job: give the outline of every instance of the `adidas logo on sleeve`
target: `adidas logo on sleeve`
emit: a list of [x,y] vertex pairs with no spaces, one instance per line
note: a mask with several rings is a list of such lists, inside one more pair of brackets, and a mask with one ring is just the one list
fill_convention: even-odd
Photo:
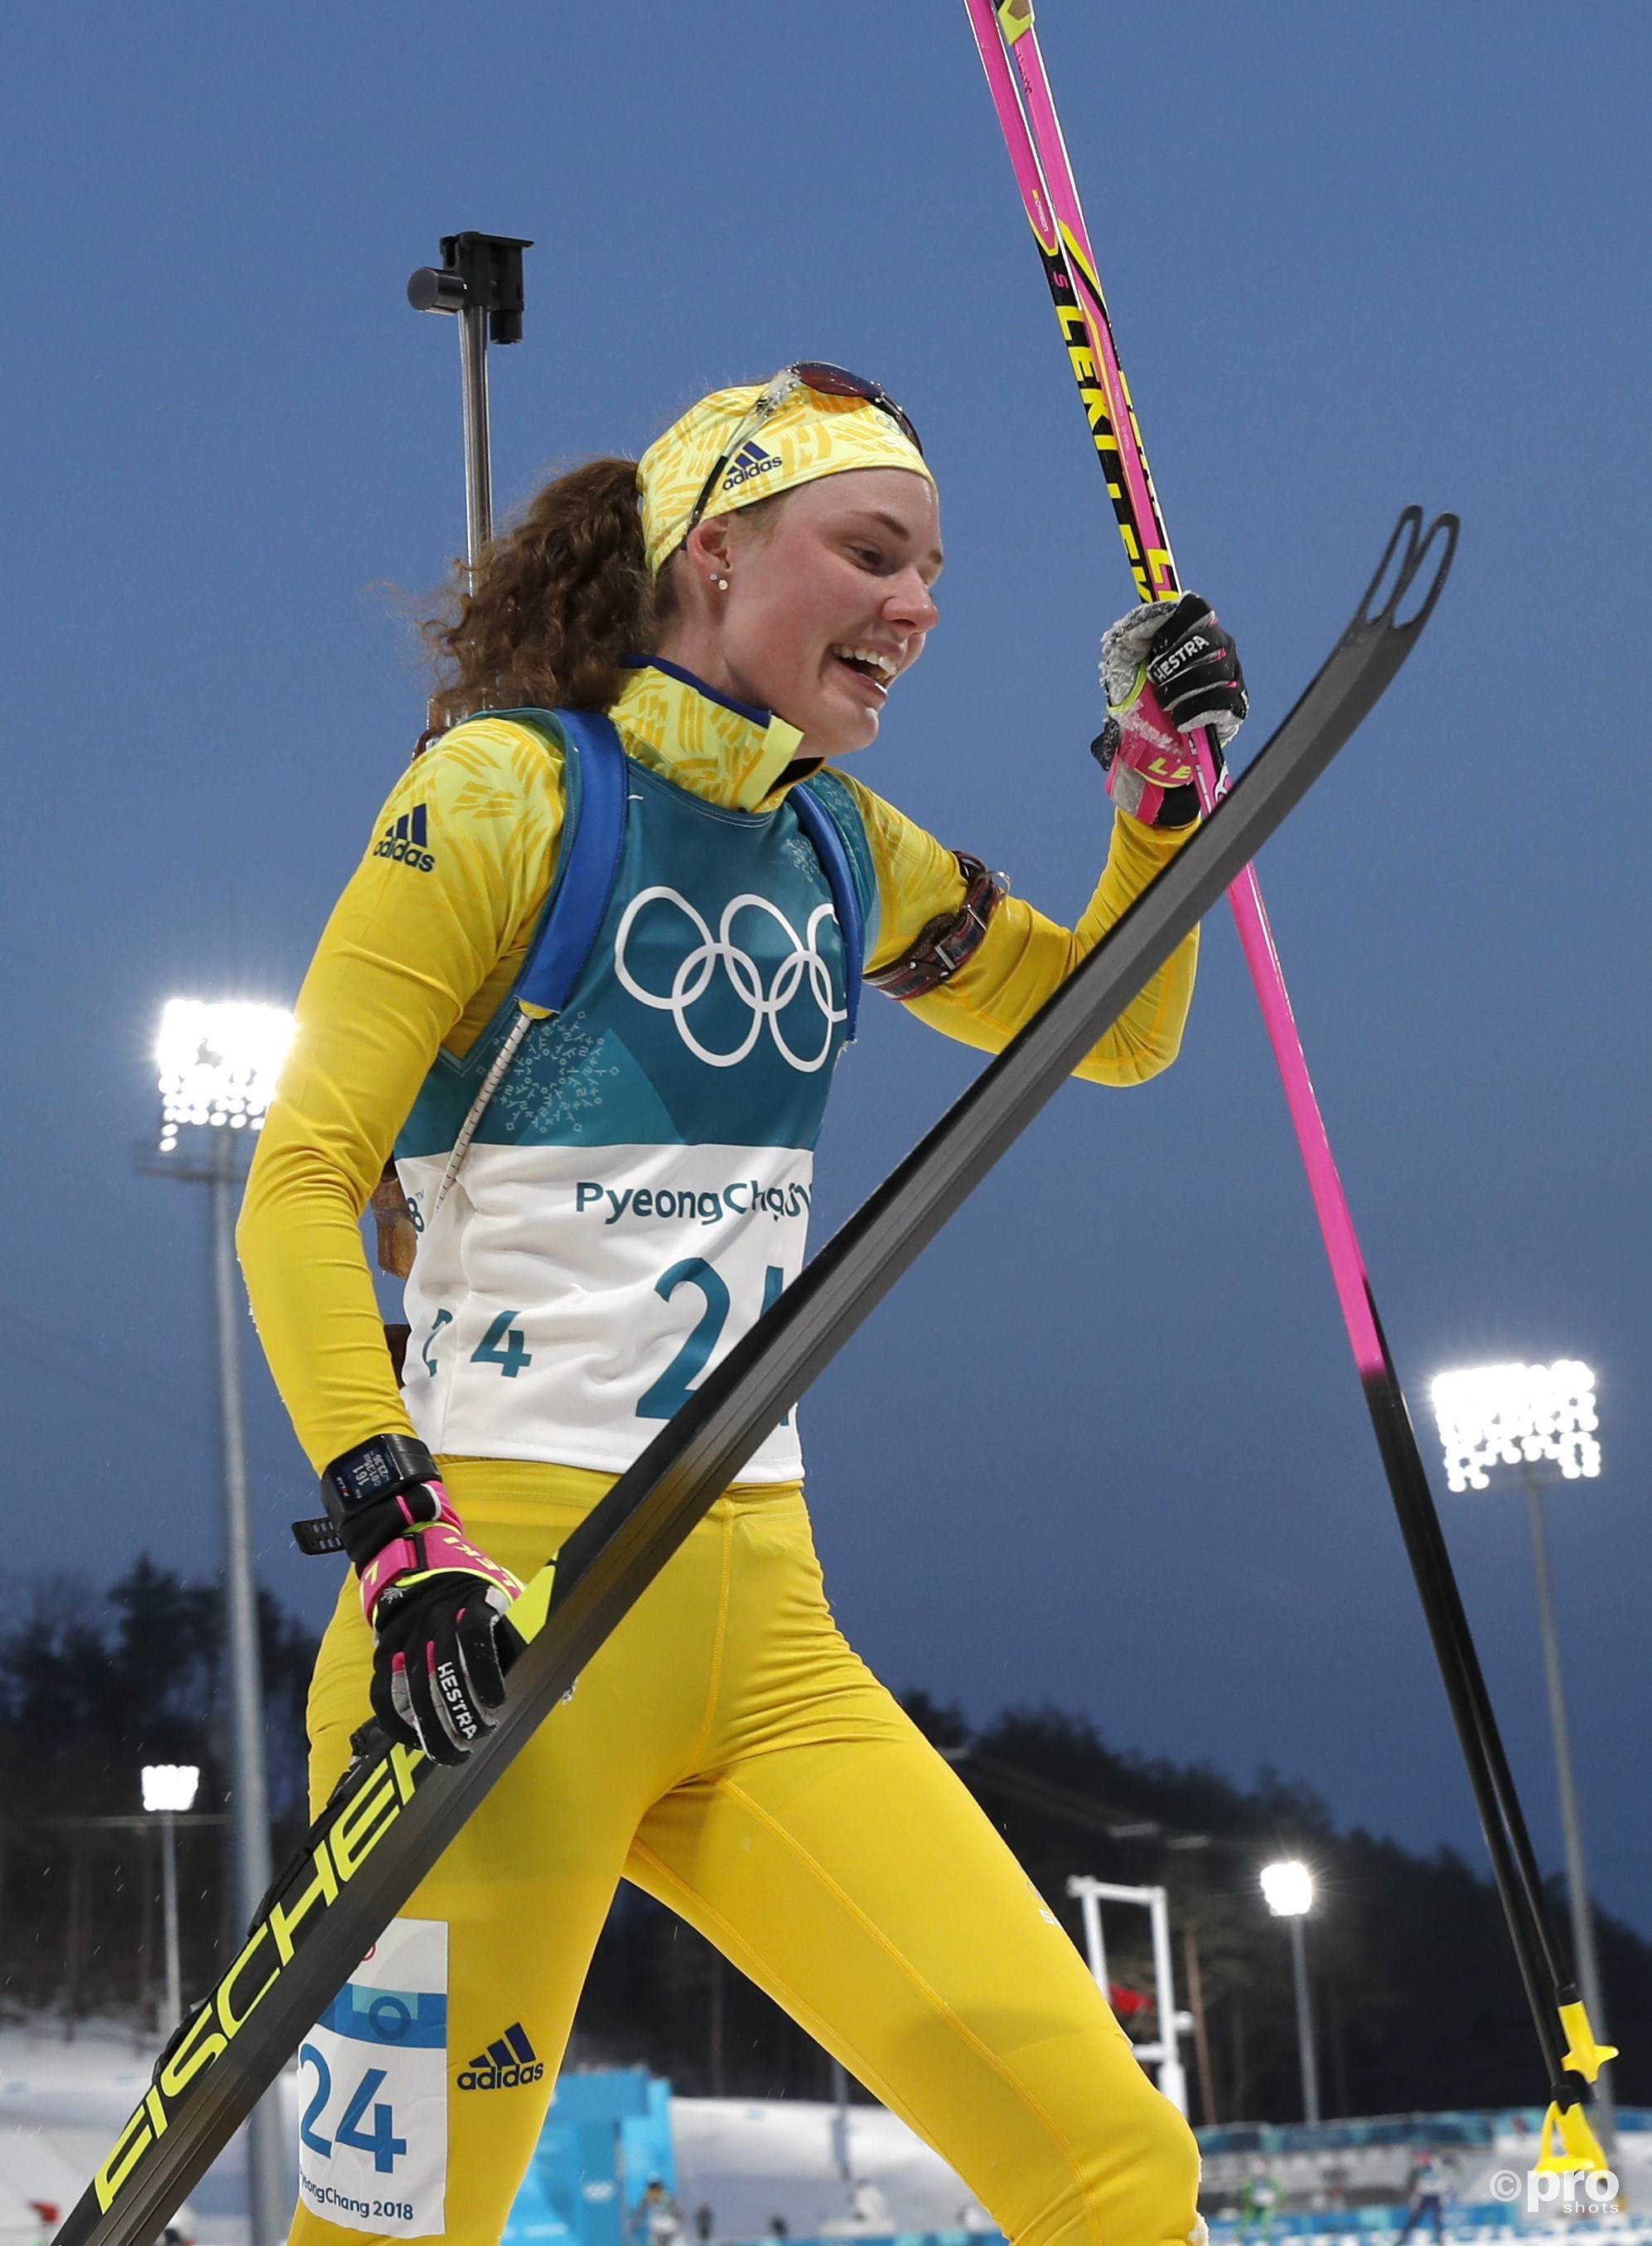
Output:
[[724,492],[736,488],[749,480],[781,468],[783,464],[778,456],[766,452],[755,439],[744,444],[721,480]]
[[427,806],[422,802],[388,824],[373,853],[377,856],[402,862],[417,870],[429,871],[433,869],[434,857],[427,847]]
[[459,2090],[495,2090],[537,2082],[544,2074],[544,2063],[539,2060],[520,2022],[509,2026],[500,2038],[471,2059],[456,2078]]

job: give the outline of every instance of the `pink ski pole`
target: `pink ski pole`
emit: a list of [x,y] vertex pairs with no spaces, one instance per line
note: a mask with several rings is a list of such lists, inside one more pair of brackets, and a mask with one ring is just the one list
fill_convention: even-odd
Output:
[[[1540,1875],[1402,1391],[1378,1320],[1366,1268],[1308,1067],[1255,872],[1248,866],[1227,893],[1287,1099],[1336,1289],[1468,1769],[1499,1894],[1552,2087],[1542,2153],[1557,2167],[1601,2156],[1586,2114],[1589,2086],[1613,2051],[1597,2042],[1575,1987],[1561,1970],[1549,1927]],[[1035,27],[1032,0],[964,0],[1010,155],[1040,252],[1063,336],[1139,595],[1144,601],[1176,599],[1180,583],[1118,354]],[[1208,811],[1214,800],[1217,768],[1208,735],[1195,736],[1201,797]]]

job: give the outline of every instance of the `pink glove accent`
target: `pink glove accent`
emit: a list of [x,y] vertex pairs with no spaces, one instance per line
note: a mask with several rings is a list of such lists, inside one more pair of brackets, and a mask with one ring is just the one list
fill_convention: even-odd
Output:
[[393,1539],[381,1548],[360,1574],[362,1608],[371,1624],[378,1600],[391,1585],[406,1576],[458,1571],[485,1578],[513,1600],[522,1588],[516,1578],[469,1541],[440,1481],[433,1481],[420,1487],[438,1498],[439,1511],[434,1521],[418,1523],[408,1535]]
[[1128,707],[1112,712],[1123,737],[1107,774],[1107,790],[1122,808],[1147,825],[1154,821],[1167,791],[1194,782],[1197,766],[1193,740],[1180,732],[1162,708],[1152,683],[1144,677],[1139,696]]

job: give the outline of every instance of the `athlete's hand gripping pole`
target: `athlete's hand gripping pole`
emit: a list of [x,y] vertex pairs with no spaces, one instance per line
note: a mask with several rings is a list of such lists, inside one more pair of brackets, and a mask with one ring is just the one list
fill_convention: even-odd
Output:
[[[1466,1763],[1502,1903],[1552,2087],[1547,2144],[1561,2140],[1563,2165],[1605,2165],[1581,2107],[1610,2047],[1599,2045],[1555,1950],[1536,1862],[1397,1377],[1376,1311],[1365,1265],[1308,1069],[1254,868],[1247,864],[1228,895],[1280,1074],[1348,1332]],[[964,0],[1138,590],[1145,604],[1174,602],[1182,590],[1104,297],[1029,0]],[[1220,745],[1207,732],[1198,736],[1198,789],[1207,809],[1221,790]]]
[[487,362],[488,341],[505,345],[521,340],[524,297],[522,253],[532,241],[468,232],[441,239],[443,266],[416,269],[407,285],[408,302],[418,310],[457,313],[459,325],[464,416],[468,562],[473,569],[493,532],[493,516]]
[[[1202,598],[1189,592],[1174,603],[1145,602],[1109,628],[1102,638],[1100,677],[1110,715],[1091,749],[1107,775],[1108,792],[1123,809],[1151,827],[1178,828],[1193,824],[1226,781],[1223,750],[1243,723],[1249,704],[1235,643]],[[1200,790],[1200,736],[1214,745],[1215,787]]]

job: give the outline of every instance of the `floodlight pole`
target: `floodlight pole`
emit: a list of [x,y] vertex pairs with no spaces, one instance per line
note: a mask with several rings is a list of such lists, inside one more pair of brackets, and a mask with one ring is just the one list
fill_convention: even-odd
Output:
[[1320,2095],[1306,1953],[1305,1913],[1295,1913],[1288,1918],[1292,1954],[1304,2122],[1316,2126],[1321,2120]]
[[175,1815],[170,1809],[160,1813],[162,1854],[162,1880],[166,1984],[166,2011],[162,2025],[163,2041],[170,2038],[182,2021],[181,1972],[179,1928]]
[[829,2131],[833,2159],[840,2180],[846,2183],[853,2181],[849,2132],[850,2125],[847,2072],[840,2061],[833,2056],[831,2064],[834,2111]]
[[240,1923],[249,1923],[272,1876],[256,1591],[249,1520],[241,1344],[241,1314],[235,1248],[235,1188],[241,1181],[235,1155],[240,1135],[222,1130],[211,1174],[212,1236],[222,1460],[227,1653],[229,1673],[232,1786],[231,1807],[235,1909]]
[[[236,1927],[249,1925],[272,1877],[258,1610],[249,1520],[241,1358],[241,1300],[235,1249],[236,1191],[245,1177],[241,1154],[249,1135],[225,1126],[213,1129],[206,1153],[139,1151],[139,1167],[145,1173],[208,1187],[222,1487],[224,1643],[229,1688],[229,1790],[232,1903]],[[284,2201],[286,2165],[278,2092],[271,2091],[255,2108],[245,2128],[251,2246],[280,2246],[289,2228]],[[181,1991],[172,1981],[173,1954],[168,1939],[168,2003],[176,2011]]]
[[[1558,1802],[1565,1855],[1574,1950],[1579,1981],[1595,2037],[1605,2039],[1606,2029],[1597,1953],[1584,1853],[1581,1810],[1575,1781],[1562,1678],[1541,1488],[1533,1464],[1522,1460],[1520,1473],[1527,1503],[1536,1584],[1539,1622],[1555,1759]],[[1615,2144],[1615,2102],[1608,2073],[1603,2070],[1595,2086],[1595,2114],[1602,2148],[1610,2154]]]
[[487,348],[490,340],[504,346],[521,340],[524,303],[522,255],[531,241],[469,232],[442,238],[443,266],[415,270],[407,285],[408,300],[417,310],[457,313],[459,330],[466,489],[467,559],[473,570],[493,532]]
[[[235,1249],[236,1188],[243,1180],[237,1153],[247,1134],[217,1129],[209,1178],[223,1484],[224,1573],[231,1742],[231,1820],[234,1905],[237,1926],[250,1925],[272,1876],[258,1608],[249,1519],[242,1379],[241,1295]],[[247,2125],[248,2181],[252,2246],[279,2246],[288,2229],[284,2204],[285,2161],[278,2092],[260,2100]]]

